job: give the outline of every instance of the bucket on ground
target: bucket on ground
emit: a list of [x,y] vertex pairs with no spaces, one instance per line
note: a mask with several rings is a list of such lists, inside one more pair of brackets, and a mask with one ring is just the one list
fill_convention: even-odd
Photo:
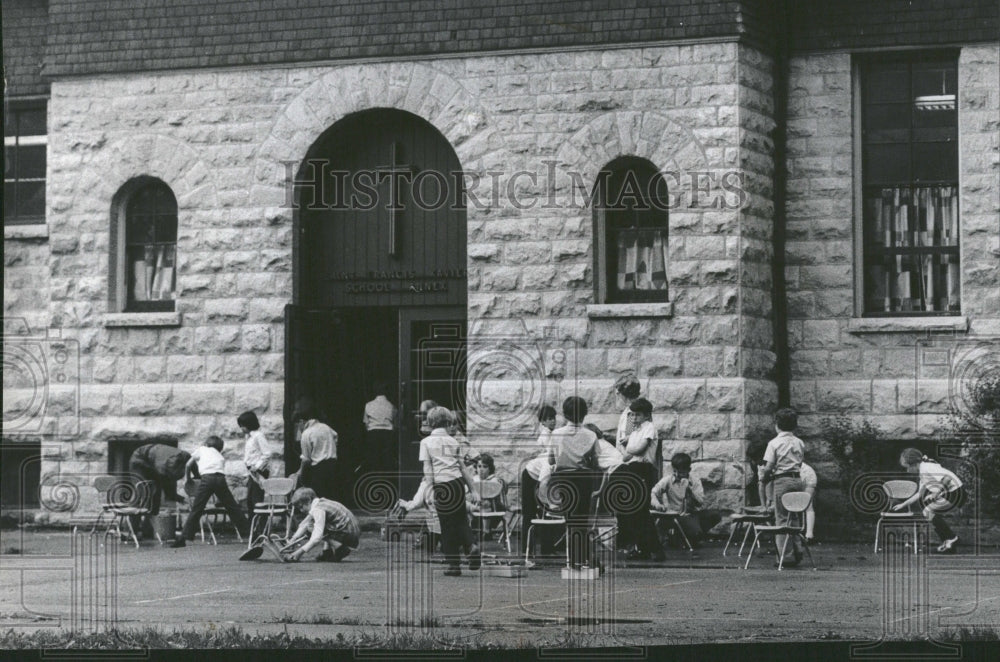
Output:
[[161,540],[175,540],[176,523],[176,518],[172,515],[156,515],[151,518],[153,528]]

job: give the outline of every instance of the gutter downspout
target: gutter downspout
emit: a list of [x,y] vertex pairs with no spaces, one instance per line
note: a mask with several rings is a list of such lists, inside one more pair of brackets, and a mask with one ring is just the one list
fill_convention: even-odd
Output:
[[790,86],[791,33],[793,4],[790,0],[780,0],[775,7],[775,19],[773,77],[773,98],[775,127],[773,133],[773,157],[774,161],[773,190],[774,217],[773,222],[772,299],[775,363],[774,376],[778,392],[778,407],[787,407],[790,403],[790,355],[788,343],[788,320],[787,291],[785,279],[785,259],[787,212],[787,129]]

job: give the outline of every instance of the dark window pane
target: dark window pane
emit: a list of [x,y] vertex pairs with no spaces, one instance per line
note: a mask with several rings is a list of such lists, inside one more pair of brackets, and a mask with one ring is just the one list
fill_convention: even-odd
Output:
[[914,98],[923,96],[952,95],[956,93],[955,86],[954,66],[939,62],[937,63],[915,63],[913,69],[913,94]]
[[13,182],[4,182],[4,189],[3,212],[5,221],[9,221],[15,218],[17,185]]
[[954,143],[948,142],[940,143],[914,143],[913,148],[913,177],[915,181],[929,181],[933,182],[950,181],[957,179],[957,151]]
[[127,243],[132,244],[143,244],[152,243],[155,239],[154,225],[151,217],[143,215],[137,215],[128,217],[128,232]]
[[44,178],[46,167],[46,146],[42,145],[34,145],[32,146],[21,146],[18,151],[18,178],[21,179],[27,178],[31,179]]
[[27,217],[44,217],[45,209],[45,181],[39,182],[22,182],[18,184],[17,199],[17,215]]
[[909,80],[909,71],[906,64],[892,64],[890,65],[873,65],[868,70],[864,89],[866,103],[910,102]]
[[5,146],[4,153],[5,160],[4,165],[4,180],[16,179],[17,150],[15,147],[9,146]]
[[46,135],[47,131],[46,122],[46,109],[42,106],[41,108],[24,110],[18,112],[18,127],[20,135],[25,136],[33,136]]
[[156,241],[161,242],[176,242],[177,236],[177,220],[176,215],[167,216],[165,215],[157,217],[156,228]]
[[880,142],[904,142],[910,139],[910,104],[872,104],[865,107],[864,115],[865,137],[867,141]]
[[899,145],[893,144],[885,145],[870,145],[865,148],[865,182],[874,184],[908,182],[910,178],[909,160],[910,156],[910,147],[906,144]]

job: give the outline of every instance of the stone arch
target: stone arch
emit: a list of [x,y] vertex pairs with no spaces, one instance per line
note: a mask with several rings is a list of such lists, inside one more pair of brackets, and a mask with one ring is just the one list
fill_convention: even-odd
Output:
[[272,212],[286,201],[287,192],[282,184],[286,176],[286,164],[298,165],[318,138],[337,121],[354,112],[378,108],[389,108],[407,111],[427,121],[445,137],[454,149],[465,172],[481,171],[492,153],[500,151],[499,141],[486,112],[476,98],[450,75],[427,65],[405,62],[345,66],[321,76],[288,103],[280,113],[257,152],[253,184],[253,202],[269,208],[268,217],[277,215],[291,222],[291,208]]
[[[591,120],[568,139],[556,154],[559,164],[566,172],[579,174],[574,183],[592,186],[602,168],[618,157],[633,156],[649,159],[661,172],[688,172],[708,169],[710,164],[704,147],[691,128],[662,114],[651,111],[623,111],[605,113]],[[590,188],[583,192],[586,200]]]
[[113,198],[126,183],[138,177],[146,176],[160,179],[170,187],[177,200],[179,212],[215,208],[218,204],[218,188],[212,170],[206,165],[198,151],[186,143],[168,136],[153,134],[140,134],[119,138],[100,146],[89,161],[82,164],[81,169],[91,175],[87,178],[80,178],[74,188],[74,211],[90,211],[106,213]]

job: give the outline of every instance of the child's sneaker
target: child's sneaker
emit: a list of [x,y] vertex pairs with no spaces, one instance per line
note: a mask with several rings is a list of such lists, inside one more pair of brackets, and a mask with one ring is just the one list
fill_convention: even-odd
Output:
[[950,551],[958,540],[957,536],[952,538],[944,541],[938,546],[937,551],[941,553]]
[[329,549],[324,549],[321,554],[317,557],[316,562],[332,562],[339,559],[335,559],[335,555],[333,551]]
[[345,545],[342,545],[333,551],[331,560],[334,562],[338,562],[342,561],[345,557],[349,555],[352,550]]

